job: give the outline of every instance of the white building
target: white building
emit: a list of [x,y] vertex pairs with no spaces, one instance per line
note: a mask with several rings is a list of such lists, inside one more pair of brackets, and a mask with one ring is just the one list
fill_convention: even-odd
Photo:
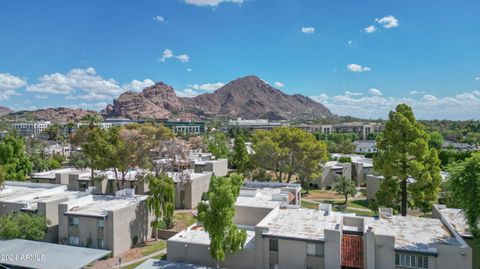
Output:
[[34,122],[14,123],[13,122],[12,127],[17,130],[20,135],[27,137],[35,137],[44,133],[44,132],[52,123],[49,121],[37,121],[39,122]]

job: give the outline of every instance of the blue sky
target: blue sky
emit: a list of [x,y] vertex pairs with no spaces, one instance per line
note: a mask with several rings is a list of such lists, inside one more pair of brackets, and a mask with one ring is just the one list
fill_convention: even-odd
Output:
[[123,90],[138,91],[156,81],[162,81],[173,86],[179,95],[189,96],[212,91],[230,80],[247,75],[256,75],[289,94],[301,93],[325,104],[335,113],[370,118],[384,117],[397,103],[406,102],[412,105],[419,118],[479,119],[480,112],[480,2],[440,0],[419,1],[297,0],[158,0],[136,1],[116,0],[50,1],[0,0],[0,104],[17,110],[59,106],[101,109]]

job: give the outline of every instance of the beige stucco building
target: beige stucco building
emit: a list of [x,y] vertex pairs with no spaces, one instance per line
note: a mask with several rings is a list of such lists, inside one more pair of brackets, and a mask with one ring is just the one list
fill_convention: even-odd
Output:
[[[247,232],[247,240],[244,249],[234,254],[229,254],[219,266],[229,268],[261,268],[300,269],[309,268],[322,269],[360,268],[373,269],[418,268],[444,269],[455,268],[472,268],[472,249],[441,220],[424,218],[393,216],[389,209],[382,209],[379,218],[365,217],[358,217],[353,214],[333,212],[330,204],[320,204],[318,210],[301,208],[291,203],[289,198],[282,201],[275,201],[274,195],[260,189],[255,196],[251,196],[251,212],[248,208],[247,197],[241,194],[237,203],[237,212],[241,217],[235,216],[235,223]],[[200,224],[195,224],[171,238],[167,242],[167,260],[191,263],[208,266],[215,266],[216,262],[210,257],[209,248],[210,239]],[[245,207],[239,211],[239,205]]]
[[148,211],[146,204],[146,195],[135,195],[133,190],[129,189],[125,189],[116,193],[116,195],[90,195],[71,201],[59,204],[58,214],[59,226],[59,243],[69,245],[111,250],[113,255],[116,256],[136,245],[140,244],[148,239],[152,235],[152,230],[150,224],[153,219],[152,215]]
[[58,242],[58,205],[64,202],[76,199],[84,195],[85,194],[79,192],[67,191],[66,185],[60,185],[44,183],[16,182],[14,181],[5,181],[3,189],[0,189],[0,216],[3,215],[15,212],[27,212],[45,217],[49,222],[47,226],[48,228],[45,241],[50,242]]

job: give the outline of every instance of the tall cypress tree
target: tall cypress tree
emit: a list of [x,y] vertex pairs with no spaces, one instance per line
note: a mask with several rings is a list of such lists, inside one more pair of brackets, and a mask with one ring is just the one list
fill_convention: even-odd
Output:
[[401,215],[406,216],[407,212],[407,206],[418,208],[425,212],[430,211],[432,205],[437,199],[438,193],[440,189],[441,180],[440,171],[440,163],[436,149],[430,148],[428,144],[429,136],[425,130],[423,125],[416,121],[415,117],[411,108],[405,104],[401,104],[396,107],[396,110],[389,113],[389,118],[385,126],[385,130],[377,138],[377,145],[378,153],[374,159],[374,166],[376,171],[382,174],[385,178],[377,195],[378,204],[384,206],[398,205],[399,200]]

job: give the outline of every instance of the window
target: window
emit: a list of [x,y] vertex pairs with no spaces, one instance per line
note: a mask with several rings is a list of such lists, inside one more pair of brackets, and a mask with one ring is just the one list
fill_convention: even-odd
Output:
[[97,229],[104,229],[104,220],[102,219],[98,219],[97,222]]
[[104,244],[104,240],[102,239],[97,239],[97,247],[103,249],[105,248]]
[[89,183],[88,181],[84,182],[86,181],[79,181],[79,190],[86,190],[88,188],[89,184]]
[[278,240],[276,239],[270,239],[269,242],[270,247],[270,251],[278,251]]
[[79,226],[79,219],[74,217],[70,217],[69,220],[69,225],[72,226]]
[[403,253],[396,253],[395,256],[395,262],[396,266],[407,268],[418,268],[427,269],[428,267],[428,256],[418,255]]
[[69,244],[71,245],[78,246],[80,245],[79,238],[80,237],[70,236],[69,239]]
[[324,256],[324,248],[323,244],[321,244],[307,243],[307,256],[316,256],[320,257]]

